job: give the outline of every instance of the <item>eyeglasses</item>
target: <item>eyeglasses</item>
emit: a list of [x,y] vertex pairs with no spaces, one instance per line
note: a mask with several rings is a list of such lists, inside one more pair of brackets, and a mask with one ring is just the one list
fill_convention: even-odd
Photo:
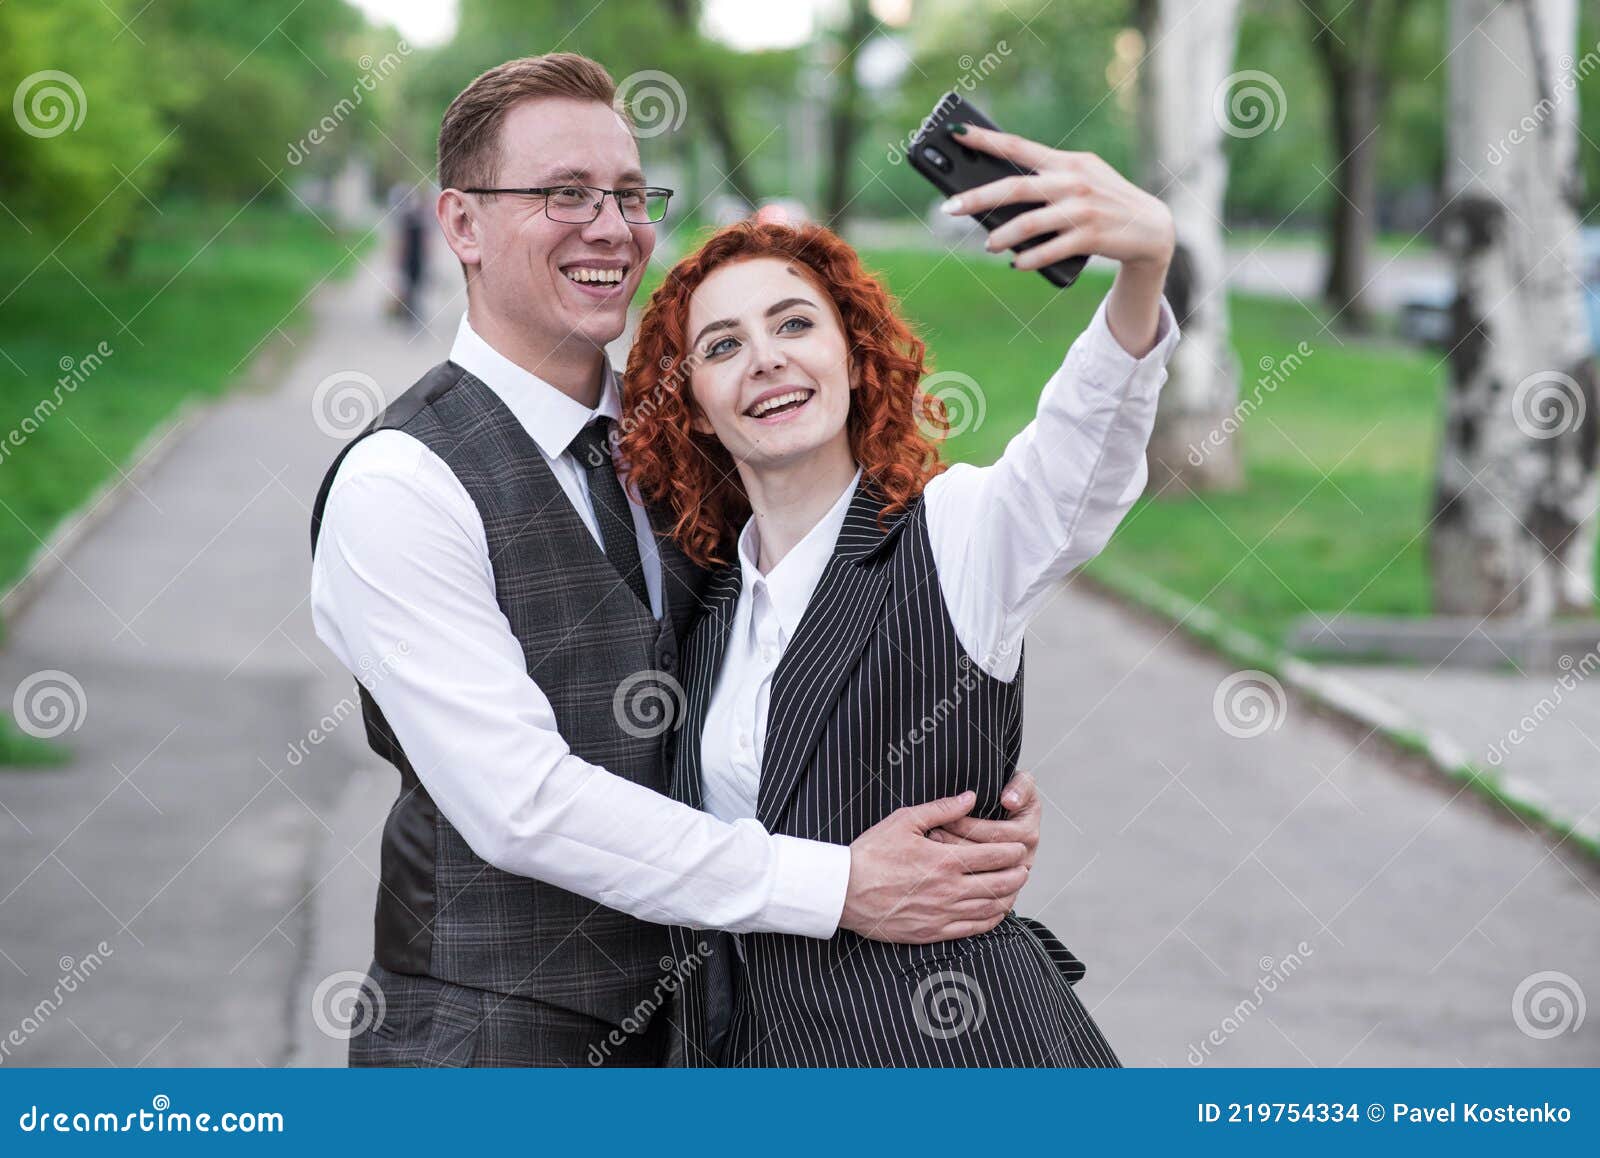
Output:
[[544,197],[544,211],[553,220],[564,223],[587,224],[597,219],[603,208],[606,196],[614,197],[624,220],[631,223],[655,223],[664,219],[673,190],[653,187],[633,187],[621,189],[609,189],[574,184],[546,187],[522,188],[468,188],[462,192],[477,194],[509,194]]

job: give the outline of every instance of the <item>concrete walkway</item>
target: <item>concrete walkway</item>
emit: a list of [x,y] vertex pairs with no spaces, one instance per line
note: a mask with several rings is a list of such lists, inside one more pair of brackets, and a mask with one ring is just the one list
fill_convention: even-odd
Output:
[[[350,679],[315,641],[306,605],[308,503],[339,442],[317,428],[312,401],[329,376],[356,370],[394,396],[446,350],[459,308],[453,270],[441,262],[433,331],[414,337],[381,318],[382,286],[369,271],[319,294],[316,327],[271,391],[236,394],[209,413],[67,561],[11,628],[0,671],[9,690],[40,669],[62,669],[82,685],[86,707],[67,769],[0,771],[0,1039],[18,1027],[26,1040],[0,1060],[19,1065],[339,1065],[341,1001],[368,962],[377,834],[397,780],[364,749]],[[1027,764],[1038,772],[1050,802],[1045,845],[1022,909],[1044,917],[1090,965],[1081,990],[1129,1065],[1600,1064],[1600,1016],[1543,1023],[1554,996],[1600,996],[1600,874],[1505,813],[1413,771],[1371,737],[1289,700],[1272,706],[1273,727],[1252,738],[1214,698],[1232,669],[1155,623],[1075,587],[1063,587],[1029,639]],[[55,989],[95,953],[95,972],[55,1000]]]
[[[1268,239],[1229,243],[1225,249],[1225,279],[1231,291],[1312,301],[1320,297],[1326,264],[1318,239],[1280,231]],[[1391,314],[1416,295],[1436,296],[1440,286],[1453,284],[1448,259],[1423,238],[1395,253],[1376,251],[1371,255],[1366,292],[1370,309]],[[865,220],[851,222],[846,231],[853,244],[864,247],[929,249],[939,253],[951,247],[978,255],[983,254],[983,231],[975,226],[963,233],[940,221],[942,233],[936,238],[922,222]],[[1099,257],[1091,259],[1091,266],[1113,272],[1116,264]]]

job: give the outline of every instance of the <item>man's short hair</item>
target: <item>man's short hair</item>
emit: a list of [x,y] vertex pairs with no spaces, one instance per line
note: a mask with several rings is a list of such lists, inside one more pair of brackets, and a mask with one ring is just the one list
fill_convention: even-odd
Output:
[[491,187],[497,179],[501,159],[500,132],[504,117],[511,108],[524,100],[547,97],[593,100],[615,108],[616,86],[606,68],[588,57],[572,53],[554,53],[511,60],[479,75],[452,101],[443,117],[438,138],[438,175],[441,188]]

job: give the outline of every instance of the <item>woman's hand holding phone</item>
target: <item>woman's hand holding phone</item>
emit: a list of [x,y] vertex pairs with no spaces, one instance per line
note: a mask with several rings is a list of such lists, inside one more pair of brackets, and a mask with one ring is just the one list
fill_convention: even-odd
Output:
[[961,144],[1035,171],[1031,174],[1001,178],[948,199],[943,209],[960,217],[1015,203],[1044,203],[996,228],[987,236],[986,249],[997,253],[1036,236],[1055,232],[1057,236],[1016,255],[1013,266],[1029,271],[1077,255],[1100,255],[1122,263],[1108,308],[1108,324],[1121,344],[1138,357],[1153,344],[1159,316],[1159,302],[1175,246],[1175,230],[1171,212],[1161,200],[1126,179],[1095,153],[1057,150],[1013,134],[957,123],[948,130]]

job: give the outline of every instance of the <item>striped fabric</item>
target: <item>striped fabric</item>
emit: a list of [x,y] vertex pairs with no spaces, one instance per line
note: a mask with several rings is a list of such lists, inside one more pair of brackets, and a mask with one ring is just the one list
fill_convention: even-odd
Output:
[[[1009,685],[986,675],[961,647],[943,601],[920,500],[880,526],[881,493],[864,479],[850,507],[828,566],[775,674],[757,817],[771,831],[845,844],[901,806],[975,789],[975,816],[1003,817],[999,796],[1018,763],[1022,720],[1021,674]],[[774,934],[745,935],[726,1047],[717,1059],[707,1054],[707,978],[717,974],[696,956],[705,934],[675,929],[672,943],[684,983],[674,1013],[682,1062],[692,1065],[777,1066],[1118,1066],[1117,1057],[1068,984],[1082,969],[1053,959],[1038,927],[1011,915],[992,931],[972,938],[923,946],[888,945],[842,931],[829,941]],[[685,645],[687,709],[673,758],[673,794],[701,807],[699,739],[739,591],[739,570],[730,566],[714,574],[705,595],[709,610]]]

